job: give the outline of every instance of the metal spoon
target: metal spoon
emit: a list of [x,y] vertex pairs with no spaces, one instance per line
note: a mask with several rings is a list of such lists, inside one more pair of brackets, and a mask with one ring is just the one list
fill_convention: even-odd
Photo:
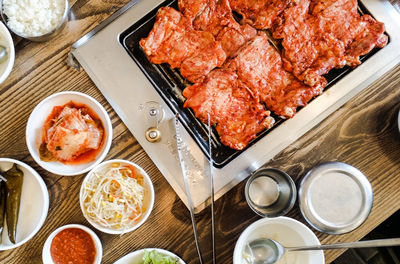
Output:
[[379,247],[396,246],[400,246],[400,238],[385,239],[353,242],[332,244],[328,245],[305,246],[299,247],[284,247],[279,243],[271,239],[264,238],[260,238],[252,241],[247,244],[243,253],[244,259],[250,264],[272,264],[277,262],[283,256],[286,251],[293,251],[316,250],[343,249],[344,248],[356,248]]
[[8,59],[8,55],[7,48],[2,45],[0,45],[0,64],[4,62]]

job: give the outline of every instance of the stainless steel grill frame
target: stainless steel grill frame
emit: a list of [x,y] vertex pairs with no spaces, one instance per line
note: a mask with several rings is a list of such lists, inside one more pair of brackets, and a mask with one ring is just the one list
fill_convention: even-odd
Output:
[[[128,28],[149,12],[163,2],[159,0],[148,0],[144,1],[134,0],[118,11],[98,27],[80,39],[73,45],[71,53],[85,70],[112,106],[182,200],[187,204],[175,145],[173,121],[174,115],[133,60],[128,55],[118,41],[119,34]],[[362,64],[338,81],[325,93],[315,99],[292,118],[288,120],[262,138],[221,169],[215,169],[215,198],[217,199],[313,127],[320,122],[369,85],[400,62],[400,15],[389,1],[361,0],[363,4],[376,19],[385,23],[386,30],[390,38],[390,43]],[[186,143],[184,147],[191,160],[189,177],[191,181],[193,201],[197,211],[201,210],[206,206],[209,195],[209,186],[203,164],[208,162],[203,153],[189,134],[185,130],[182,136]],[[159,127],[163,134],[162,141],[155,143],[148,142],[145,137],[146,126],[144,109],[143,105],[150,101],[155,101],[163,105],[165,116]]]

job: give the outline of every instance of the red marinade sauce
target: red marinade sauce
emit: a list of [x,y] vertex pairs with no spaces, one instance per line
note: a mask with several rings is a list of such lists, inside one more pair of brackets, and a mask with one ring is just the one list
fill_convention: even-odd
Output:
[[92,238],[88,233],[81,229],[77,228],[68,228],[61,231],[53,238],[50,249],[52,259],[55,264],[66,264],[70,263],[79,264],[93,264],[95,260],[96,254],[96,250],[94,242]]

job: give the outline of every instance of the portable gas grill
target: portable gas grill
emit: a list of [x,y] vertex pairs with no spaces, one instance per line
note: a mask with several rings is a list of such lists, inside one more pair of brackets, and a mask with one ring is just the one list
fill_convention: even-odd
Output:
[[[207,128],[200,120],[196,118],[192,110],[183,108],[185,99],[182,95],[183,89],[191,84],[181,76],[178,69],[173,69],[167,64],[154,64],[149,61],[139,43],[141,39],[147,37],[153,27],[158,9],[163,6],[168,6],[178,10],[178,0],[167,0],[130,27],[120,35],[119,40],[128,53],[137,64],[169,107],[172,112],[180,114],[182,123],[190,134],[195,140],[206,156],[208,157],[208,145]],[[222,144],[218,138],[218,134],[214,128],[213,133],[213,143],[214,155],[213,160],[216,167],[221,168],[227,164],[239,155],[245,150],[238,151],[230,148]],[[348,67],[340,69],[333,69],[324,77],[328,80],[328,84],[325,90],[326,91],[337,81],[352,70]],[[247,148],[256,143],[256,142],[285,121],[274,114],[273,116],[277,123],[271,129],[263,131],[249,144]],[[367,55],[361,57],[361,62],[365,61],[380,49],[374,49]],[[359,12],[362,14],[370,14],[366,8],[359,2]],[[277,48],[275,41],[271,39],[271,43]]]
[[[185,152],[189,160],[189,171],[193,200],[197,211],[203,209],[209,196],[208,180],[202,166],[207,162],[207,127],[196,118],[191,110],[183,108],[184,98],[182,94],[183,89],[191,84],[181,77],[178,70],[171,69],[167,64],[156,65],[149,62],[139,44],[140,39],[147,36],[154,24],[156,11],[162,6],[170,6],[177,9],[177,0],[159,1],[155,0],[137,1],[131,2],[73,45],[72,54],[84,68],[170,184],[182,200],[186,203],[181,173],[177,157],[173,121],[174,114],[179,113],[187,133],[182,135],[185,143]],[[347,68],[331,70],[325,77],[328,81],[328,85],[323,94],[298,111],[293,119],[283,120],[275,116],[277,121],[273,128],[262,132],[242,151],[233,150],[220,142],[217,132],[213,130],[213,158],[215,162],[215,183],[216,199],[222,195],[289,145],[390,69],[400,62],[400,15],[389,2],[383,1],[365,0],[359,2],[360,12],[369,14],[379,21],[384,22],[389,39],[388,45],[381,49],[375,49],[367,55],[362,57],[362,64],[354,69]],[[161,141],[156,140],[159,132],[161,132]]]

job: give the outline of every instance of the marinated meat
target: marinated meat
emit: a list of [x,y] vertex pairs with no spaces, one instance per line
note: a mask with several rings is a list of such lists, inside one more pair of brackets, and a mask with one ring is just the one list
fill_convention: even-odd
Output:
[[221,42],[222,46],[228,57],[233,56],[237,50],[249,40],[253,38],[257,33],[255,29],[249,25],[241,25],[235,21],[228,0],[201,0],[197,1],[191,0],[178,0],[179,8],[186,18],[191,21],[194,29],[209,32],[219,41]]
[[[103,135],[103,128],[98,126],[92,118],[88,114],[84,115],[80,109],[73,108],[65,106],[54,120],[49,120],[52,124],[51,126],[47,125],[45,127],[45,143],[47,144],[47,148],[57,160],[64,161],[70,161],[82,154],[92,149],[97,149],[100,147]],[[56,107],[55,112],[60,110]]]
[[[297,4],[286,9],[281,17],[277,21],[273,30],[273,37],[277,39],[282,39],[283,52],[282,50],[282,59],[284,63],[285,69],[298,75],[302,71],[297,69],[304,69],[303,71],[307,68],[312,64],[312,58],[317,57],[317,48],[314,44],[313,41],[315,37],[315,29],[308,23],[306,23],[310,1],[306,0],[302,0]],[[296,63],[291,64],[290,59],[296,59]]]
[[183,107],[188,107],[192,108],[198,118],[203,122],[207,122],[209,113],[211,124],[215,125],[222,143],[234,149],[240,150],[247,146],[250,141],[256,137],[256,134],[265,129],[269,129],[273,125],[275,121],[258,101],[252,97],[244,83],[239,80],[237,75],[229,69],[216,69],[209,73],[203,82],[187,87],[182,93],[187,99]]
[[190,23],[193,23],[193,20],[207,8],[208,8],[210,0],[178,0],[178,5],[180,12],[182,12],[187,19],[189,19]]
[[268,109],[272,111],[276,114],[284,118],[291,118],[296,112],[297,107],[306,105],[309,100],[321,93],[326,84],[320,84],[310,87],[300,82],[290,73],[283,68],[281,57],[277,50],[271,46],[265,33],[260,32],[255,38],[242,47],[237,56],[228,62],[226,66],[237,73],[240,80],[245,83],[250,90],[253,97],[266,104]]
[[274,22],[285,9],[292,3],[298,2],[294,0],[230,0],[230,4],[232,9],[243,16],[242,23],[247,23],[252,25],[258,29],[267,29],[271,28]]
[[265,33],[260,32],[255,38],[250,41],[238,51],[238,55],[227,63],[226,66],[236,72],[241,80],[249,87],[254,98],[256,98],[262,101],[268,96],[275,87],[279,87],[285,85],[284,81],[281,77],[282,74],[288,74],[282,70],[281,61],[279,53],[269,44],[268,39]]
[[[166,6],[159,10],[154,27],[147,38],[141,40],[140,44],[152,63],[168,63],[174,68],[180,68],[182,76],[195,83],[184,90],[183,94],[186,99],[184,107],[189,107],[202,122],[207,122],[209,115],[219,134],[222,143],[234,149],[241,150],[260,132],[273,126],[275,120],[270,115],[270,111],[283,118],[292,118],[299,107],[306,105],[312,98],[321,94],[328,81],[322,76],[334,68],[360,65],[359,57],[369,52],[375,47],[384,47],[387,42],[383,24],[366,15],[360,17],[356,0],[229,0],[177,0],[182,13]],[[264,32],[257,32],[253,26],[259,29],[270,29],[274,38],[282,40],[282,55],[269,44],[268,38]],[[231,7],[243,16],[242,25],[236,22],[232,13]]]
[[276,20],[273,32],[273,38],[282,39],[284,65],[287,70],[293,72],[295,76],[310,86],[325,82],[323,75],[327,73],[334,68],[340,68],[346,65],[352,66],[356,66],[360,64],[359,57],[369,52],[375,47],[382,47],[386,45],[387,39],[383,23],[378,22],[368,15],[360,16],[357,10],[358,5],[356,0],[340,0],[320,1],[300,0],[298,4],[290,6],[285,10],[280,18]]
[[360,56],[368,54],[373,48],[378,47],[382,48],[387,45],[388,39],[387,35],[383,34],[385,30],[384,24],[376,21],[372,17],[368,15],[363,15],[359,21],[360,27],[364,29],[359,31],[359,33],[355,36],[354,40],[346,49],[345,60],[347,65],[354,66],[361,65]]
[[226,59],[226,55],[222,48],[220,43],[216,41],[211,33],[204,31],[197,31],[192,28],[189,22],[181,13],[170,7],[164,7],[159,9],[154,26],[147,38],[141,39],[140,44],[151,62],[156,64],[167,63],[173,68],[178,68],[183,67],[181,72],[182,76],[192,82],[200,81],[210,71],[214,68],[222,65]]
[[[159,8],[156,18],[156,21],[152,29],[147,38],[141,40],[140,45],[144,50],[150,61],[155,64],[168,63],[174,68],[179,67],[183,60],[197,49],[196,43],[195,41],[195,46],[183,37],[187,34],[186,30],[185,19],[182,19],[181,13],[169,7]],[[213,40],[211,36],[202,40],[207,43]],[[180,45],[176,46],[179,42]]]
[[294,116],[296,112],[298,107],[304,106],[313,98],[321,94],[324,88],[321,86],[310,87],[306,85],[294,78],[294,76],[290,76],[287,80],[291,83],[286,86],[282,86],[278,89],[276,89],[271,92],[270,96],[266,98],[264,102],[267,108],[272,111],[276,114],[283,118],[290,118]]
[[226,54],[221,48],[221,44],[215,41],[210,43],[197,53],[195,53],[190,57],[183,61],[180,67],[180,72],[182,76],[186,78],[190,81],[194,83],[201,81],[204,77],[209,72],[216,67],[221,66],[226,59]]
[[242,25],[239,29],[231,27],[225,27],[220,33],[217,38],[221,43],[223,49],[227,55],[227,57],[234,57],[239,48],[245,44],[255,36],[257,32],[254,28],[249,25]]

